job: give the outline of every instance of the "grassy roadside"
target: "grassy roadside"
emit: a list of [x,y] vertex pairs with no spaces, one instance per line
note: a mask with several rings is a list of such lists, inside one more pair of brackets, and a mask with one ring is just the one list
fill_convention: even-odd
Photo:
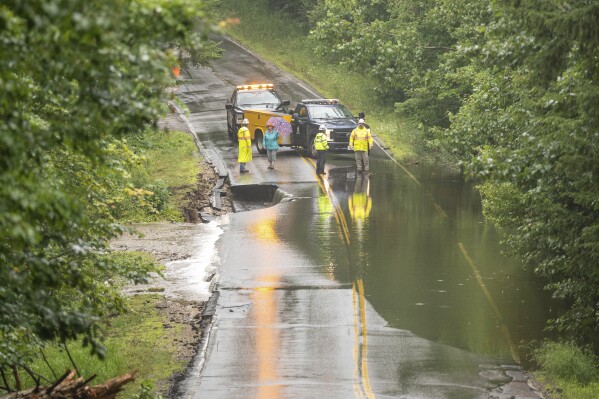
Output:
[[[177,302],[169,300],[159,293],[150,292],[126,297],[123,302],[128,312],[108,317],[103,320],[106,352],[103,360],[90,354],[90,349],[78,341],[67,341],[66,346],[58,344],[46,347],[42,353],[32,354],[33,360],[28,366],[34,373],[47,379],[41,379],[41,385],[49,385],[66,371],[76,368],[84,379],[96,375],[89,385],[96,385],[118,376],[135,371],[137,380],[126,385],[124,391],[117,397],[127,399],[145,399],[161,397],[159,393],[166,394],[175,379],[183,373],[194,354],[201,333],[197,329],[201,304]],[[182,211],[189,205],[191,197],[196,197],[203,163],[197,147],[190,134],[182,131],[186,128],[172,114],[162,121],[165,129],[148,129],[142,134],[127,141],[127,146],[140,162],[127,170],[133,187],[140,187],[149,194],[143,203],[135,197],[123,200],[118,214],[120,223],[168,221],[183,221]],[[160,268],[153,256],[148,253],[131,251],[115,251],[108,255],[116,259],[121,266],[132,265],[153,264]],[[35,381],[24,371],[20,376],[22,388],[35,387]],[[120,278],[113,278],[109,284],[116,291],[120,290],[123,283]],[[14,378],[7,376],[11,386],[16,386]],[[114,191],[124,190],[120,185]]]
[[202,172],[199,151],[191,136],[187,133],[176,130],[148,129],[144,134],[130,139],[128,145],[140,158],[141,162],[132,172],[132,181],[135,187],[143,187],[154,194],[147,197],[147,206],[137,206],[140,204],[131,204],[120,216],[120,223],[168,221],[183,221],[182,211],[189,199],[189,193],[194,191],[199,183],[198,175]]
[[[154,397],[156,391],[165,393],[175,376],[183,373],[190,359],[183,357],[180,346],[189,340],[193,333],[189,331],[190,326],[186,321],[191,315],[183,312],[185,320],[175,320],[170,309],[177,307],[177,303],[167,302],[161,294],[140,294],[127,298],[128,313],[110,319],[108,323],[107,336],[107,359],[104,363],[91,358],[90,372],[97,372],[95,368],[105,366],[107,370],[106,378],[110,378],[137,369],[138,379],[127,387],[121,396],[126,399]],[[182,131],[188,129],[173,114],[161,121],[161,129],[148,129],[144,134],[129,141],[130,148],[143,159],[140,167],[133,171],[133,180],[136,185],[148,187],[162,197],[159,206],[152,207],[158,212],[148,212],[139,207],[120,222],[135,222],[184,221],[183,212],[190,203],[190,196],[196,194],[203,163],[197,146],[189,133]],[[134,252],[117,252],[115,256],[120,256],[125,263],[140,253]],[[152,257],[147,254],[142,256]]]
[[[99,363],[98,359],[92,359],[91,371],[105,364],[111,375],[105,375],[108,379],[136,369],[138,377],[134,383],[128,385],[120,397],[127,399],[162,397],[155,392],[166,393],[174,377],[184,372],[190,359],[181,356],[180,347],[193,335],[186,320],[174,320],[169,309],[178,304],[165,301],[164,296],[157,294],[138,294],[127,299],[128,313],[111,318],[108,323],[107,338],[107,361]],[[143,161],[139,168],[134,171],[133,179],[136,185],[153,187],[158,187],[157,193],[163,196],[161,205],[153,207],[159,212],[148,212],[138,209],[120,222],[144,222],[173,221],[182,222],[184,209],[190,205],[190,196],[195,195],[202,170],[201,155],[191,135],[180,130],[186,130],[186,126],[177,121],[175,115],[171,115],[162,121],[162,129],[147,130],[145,134],[130,141],[130,147],[137,154],[142,156]],[[138,254],[134,252],[119,252],[116,256],[121,256],[125,262]],[[192,315],[186,314],[183,319],[187,319]],[[97,381],[105,381],[101,378]]]
[[222,0],[221,19],[240,17],[240,24],[227,24],[224,32],[264,58],[286,71],[309,83],[327,98],[338,98],[356,114],[361,111],[366,112],[368,122],[375,134],[383,140],[395,157],[401,160],[422,159],[425,152],[422,136],[413,122],[400,118],[394,111],[394,104],[385,104],[377,100],[374,91],[375,83],[362,75],[352,72],[341,66],[333,65],[315,54],[309,40],[304,39],[305,33],[292,20],[281,15],[273,15],[263,1],[244,1]]
[[[159,311],[164,300],[160,294],[135,295],[127,299],[128,313],[107,319],[106,359],[102,360],[89,354],[89,349],[76,342],[67,343],[68,350],[81,375],[85,378],[96,375],[91,385],[99,384],[112,378],[136,370],[137,379],[125,387],[119,398],[130,399],[145,397],[142,393],[155,390],[164,391],[167,386],[166,382],[174,375],[185,370],[187,362],[178,358],[176,342],[186,333],[183,324],[172,323],[164,312]],[[41,375],[59,377],[65,370],[74,368],[63,345],[45,348],[44,354],[46,361],[40,358],[30,366],[32,370]],[[33,382],[29,377],[22,380],[24,386],[33,386]],[[169,326],[168,331],[164,326]]]
[[198,175],[201,171],[199,161],[200,157],[198,149],[188,133],[177,131],[150,131],[141,143],[136,143],[135,148],[144,152],[146,160],[143,166],[150,180],[164,182],[171,193],[168,203],[168,208],[180,209],[184,205],[187,193],[195,188],[198,181]]
[[533,359],[540,366],[540,370],[534,373],[535,379],[540,382],[547,397],[555,399],[593,399],[599,397],[599,372],[597,364],[597,358],[590,351],[584,350],[572,343],[559,343],[546,341],[533,351]]

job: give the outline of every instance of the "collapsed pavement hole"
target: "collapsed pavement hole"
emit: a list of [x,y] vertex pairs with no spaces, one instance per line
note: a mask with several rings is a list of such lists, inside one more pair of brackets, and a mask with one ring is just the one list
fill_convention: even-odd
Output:
[[260,209],[272,206],[282,202],[291,201],[291,195],[280,189],[277,185],[271,184],[251,184],[249,185],[237,185],[231,187],[232,196],[235,212],[242,212]]

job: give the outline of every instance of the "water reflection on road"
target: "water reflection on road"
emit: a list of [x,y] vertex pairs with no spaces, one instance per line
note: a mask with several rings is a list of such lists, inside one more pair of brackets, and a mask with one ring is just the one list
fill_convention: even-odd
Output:
[[327,178],[321,182],[321,196],[330,196],[334,210],[328,213],[317,212],[323,220],[321,236],[330,230],[330,221],[335,220],[343,237],[344,249],[338,241],[330,241],[328,251],[338,254],[347,252],[351,269],[348,277],[344,266],[333,268],[327,263],[327,273],[333,271],[336,278],[343,281],[349,278],[353,284],[364,285],[364,295],[391,327],[408,330],[424,338],[477,353],[519,362],[521,357],[520,341],[539,338],[549,314],[548,299],[530,273],[523,271],[519,263],[502,255],[498,245],[500,237],[494,228],[484,223],[481,216],[480,201],[472,187],[459,181],[423,181],[405,173],[388,161],[373,162],[373,176],[356,175],[351,168],[332,168]]
[[[258,389],[255,397],[259,399],[281,398],[280,385],[275,383],[279,377],[278,372],[279,368],[278,359],[280,351],[279,329],[272,327],[276,325],[277,303],[274,290],[280,280],[280,274],[272,272],[276,265],[272,257],[265,257],[257,276],[260,286],[253,289],[251,296],[253,307],[249,316],[256,322],[256,330],[253,335],[257,355],[255,372]],[[264,218],[251,225],[249,229],[254,239],[266,246],[265,250],[268,252],[268,246],[275,246],[280,245],[280,239],[275,230],[276,219],[271,215]]]
[[[469,186],[445,180],[432,183],[416,175],[411,176],[383,159],[372,160],[373,176],[356,175],[347,157],[340,157],[330,164],[327,177],[298,183],[293,177],[277,185],[296,199],[271,207],[230,214],[230,223],[218,246],[221,260],[220,311],[207,365],[190,389],[190,397],[235,398],[239,397],[268,398],[314,397],[326,394],[332,398],[416,397],[421,398],[485,398],[492,387],[505,377],[501,364],[517,362],[521,356],[519,340],[540,337],[547,315],[544,295],[517,263],[500,255],[497,232],[482,222],[479,200]],[[314,167],[310,159],[290,157],[283,174],[293,176],[290,164]]]

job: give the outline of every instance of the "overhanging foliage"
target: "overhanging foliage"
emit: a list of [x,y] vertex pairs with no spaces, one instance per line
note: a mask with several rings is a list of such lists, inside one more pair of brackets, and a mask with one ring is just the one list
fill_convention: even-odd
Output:
[[506,229],[508,246],[542,277],[556,297],[565,299],[571,306],[569,311],[550,324],[580,341],[598,345],[599,329],[599,107],[599,3],[590,0],[572,1],[453,1],[443,0],[388,2],[369,0],[354,2],[331,0],[310,7],[305,13],[311,17],[311,37],[322,54],[377,79],[379,95],[386,101],[395,101],[398,111],[419,121],[431,143],[454,153],[467,175],[481,183],[486,215]]
[[145,263],[122,265],[105,255],[108,240],[123,231],[112,217],[113,189],[127,173],[127,164],[136,160],[118,140],[126,135],[139,132],[158,118],[166,96],[164,88],[174,83],[169,69],[180,61],[184,50],[192,64],[204,64],[217,55],[216,48],[195,30],[207,24],[202,2],[188,0],[27,0],[6,0],[0,6],[0,150],[0,314],[0,366],[22,364],[47,340],[63,340],[83,337],[95,354],[102,355],[100,317],[122,309],[121,297],[111,286],[110,277],[121,276],[133,282],[143,281],[153,267]]

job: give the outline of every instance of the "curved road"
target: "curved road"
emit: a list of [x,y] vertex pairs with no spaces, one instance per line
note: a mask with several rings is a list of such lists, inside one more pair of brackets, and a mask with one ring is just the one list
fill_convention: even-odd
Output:
[[[470,254],[471,240],[479,240],[483,229],[463,236],[460,211],[441,201],[406,169],[389,159],[380,148],[371,154],[373,177],[364,179],[354,176],[352,154],[328,156],[326,180],[319,180],[314,172],[314,162],[289,149],[280,150],[276,170],[268,170],[266,157],[254,153],[254,161],[248,165],[252,173],[239,175],[236,161],[237,149],[227,140],[225,102],[236,84],[273,82],[285,100],[320,97],[312,88],[262,61],[229,40],[223,39],[224,56],[211,67],[184,72],[178,96],[190,110],[188,119],[200,141],[226,164],[232,185],[275,184],[292,199],[274,206],[234,213],[221,220],[225,232],[217,244],[218,258],[213,260],[219,271],[219,294],[216,321],[210,333],[205,357],[199,358],[183,389],[185,398],[443,398],[538,397],[527,387],[525,376],[514,365],[519,356],[513,343],[522,336],[502,314],[505,304],[496,297],[492,283],[485,283],[485,273],[477,263],[479,253]],[[468,224],[480,226],[476,217],[467,216]],[[496,241],[485,229],[485,240]],[[467,214],[480,214],[478,207]],[[432,244],[413,252],[424,243]]]

